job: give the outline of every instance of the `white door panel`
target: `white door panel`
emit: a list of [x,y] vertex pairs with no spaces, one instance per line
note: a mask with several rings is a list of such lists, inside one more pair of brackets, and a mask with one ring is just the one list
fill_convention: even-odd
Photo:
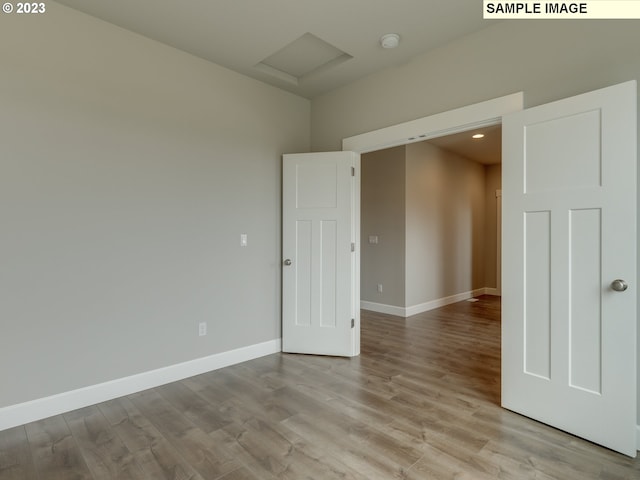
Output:
[[357,236],[356,168],[359,164],[359,155],[351,152],[324,153],[283,155],[283,348],[284,352],[349,356],[358,355],[356,338],[359,331],[359,313],[356,309],[357,301],[357,260],[351,244],[356,244]]
[[[509,115],[503,118],[503,313],[502,398],[503,406],[631,456],[636,454],[636,181],[636,83],[630,82]],[[612,291],[611,282],[618,278],[625,279],[630,287],[624,292]]]

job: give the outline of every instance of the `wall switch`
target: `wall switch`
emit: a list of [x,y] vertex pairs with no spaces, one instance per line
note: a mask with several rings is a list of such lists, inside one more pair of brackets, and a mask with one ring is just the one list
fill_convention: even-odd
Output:
[[368,238],[368,243],[371,244],[378,244],[378,236],[376,235],[370,235]]
[[246,247],[248,243],[247,234],[241,234],[240,237],[240,243],[241,247]]
[[381,284],[377,284],[377,291],[378,293],[382,293],[383,291],[383,285]]
[[199,336],[203,336],[207,335],[207,323],[205,322],[200,322],[199,324],[199,328],[198,333],[199,331]]

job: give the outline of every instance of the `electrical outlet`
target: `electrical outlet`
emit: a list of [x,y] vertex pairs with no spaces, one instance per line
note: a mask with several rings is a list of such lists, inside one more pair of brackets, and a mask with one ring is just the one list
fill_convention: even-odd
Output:
[[199,331],[199,336],[203,336],[207,335],[207,323],[205,322],[200,322],[199,324],[199,328],[198,333]]
[[378,293],[382,293],[383,291],[383,285],[381,284],[377,284],[377,291]]
[[240,243],[241,247],[247,247],[248,243],[248,238],[247,234],[241,234],[240,237]]

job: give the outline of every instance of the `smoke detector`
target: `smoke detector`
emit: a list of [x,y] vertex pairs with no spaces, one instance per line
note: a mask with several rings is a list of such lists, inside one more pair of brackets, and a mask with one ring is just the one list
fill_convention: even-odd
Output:
[[383,35],[380,39],[380,43],[383,48],[388,49],[396,48],[399,45],[400,37],[398,34],[392,33]]

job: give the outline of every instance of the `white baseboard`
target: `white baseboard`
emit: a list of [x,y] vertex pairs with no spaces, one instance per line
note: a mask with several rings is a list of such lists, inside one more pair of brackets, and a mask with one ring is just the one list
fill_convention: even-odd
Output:
[[472,298],[477,296],[485,294],[485,288],[478,289],[449,296],[438,299],[421,304],[412,306],[406,309],[406,316],[411,316],[438,308]]
[[485,290],[484,294],[487,295],[497,296],[501,296],[501,294],[498,290],[497,288],[487,287],[485,287],[484,290]]
[[281,338],[241,348],[126,377],[18,404],[0,408],[0,431],[70,411],[99,403],[211,371],[281,351]]
[[421,313],[481,295],[499,295],[497,289],[486,287],[438,299],[421,304],[408,307],[401,307],[365,301],[361,301],[361,308],[365,310],[404,317],[415,315]]
[[640,451],[640,425],[637,425],[637,450]]
[[381,304],[372,302],[364,301],[360,301],[361,309],[367,310],[375,312],[398,316],[406,317],[406,308],[391,305]]

